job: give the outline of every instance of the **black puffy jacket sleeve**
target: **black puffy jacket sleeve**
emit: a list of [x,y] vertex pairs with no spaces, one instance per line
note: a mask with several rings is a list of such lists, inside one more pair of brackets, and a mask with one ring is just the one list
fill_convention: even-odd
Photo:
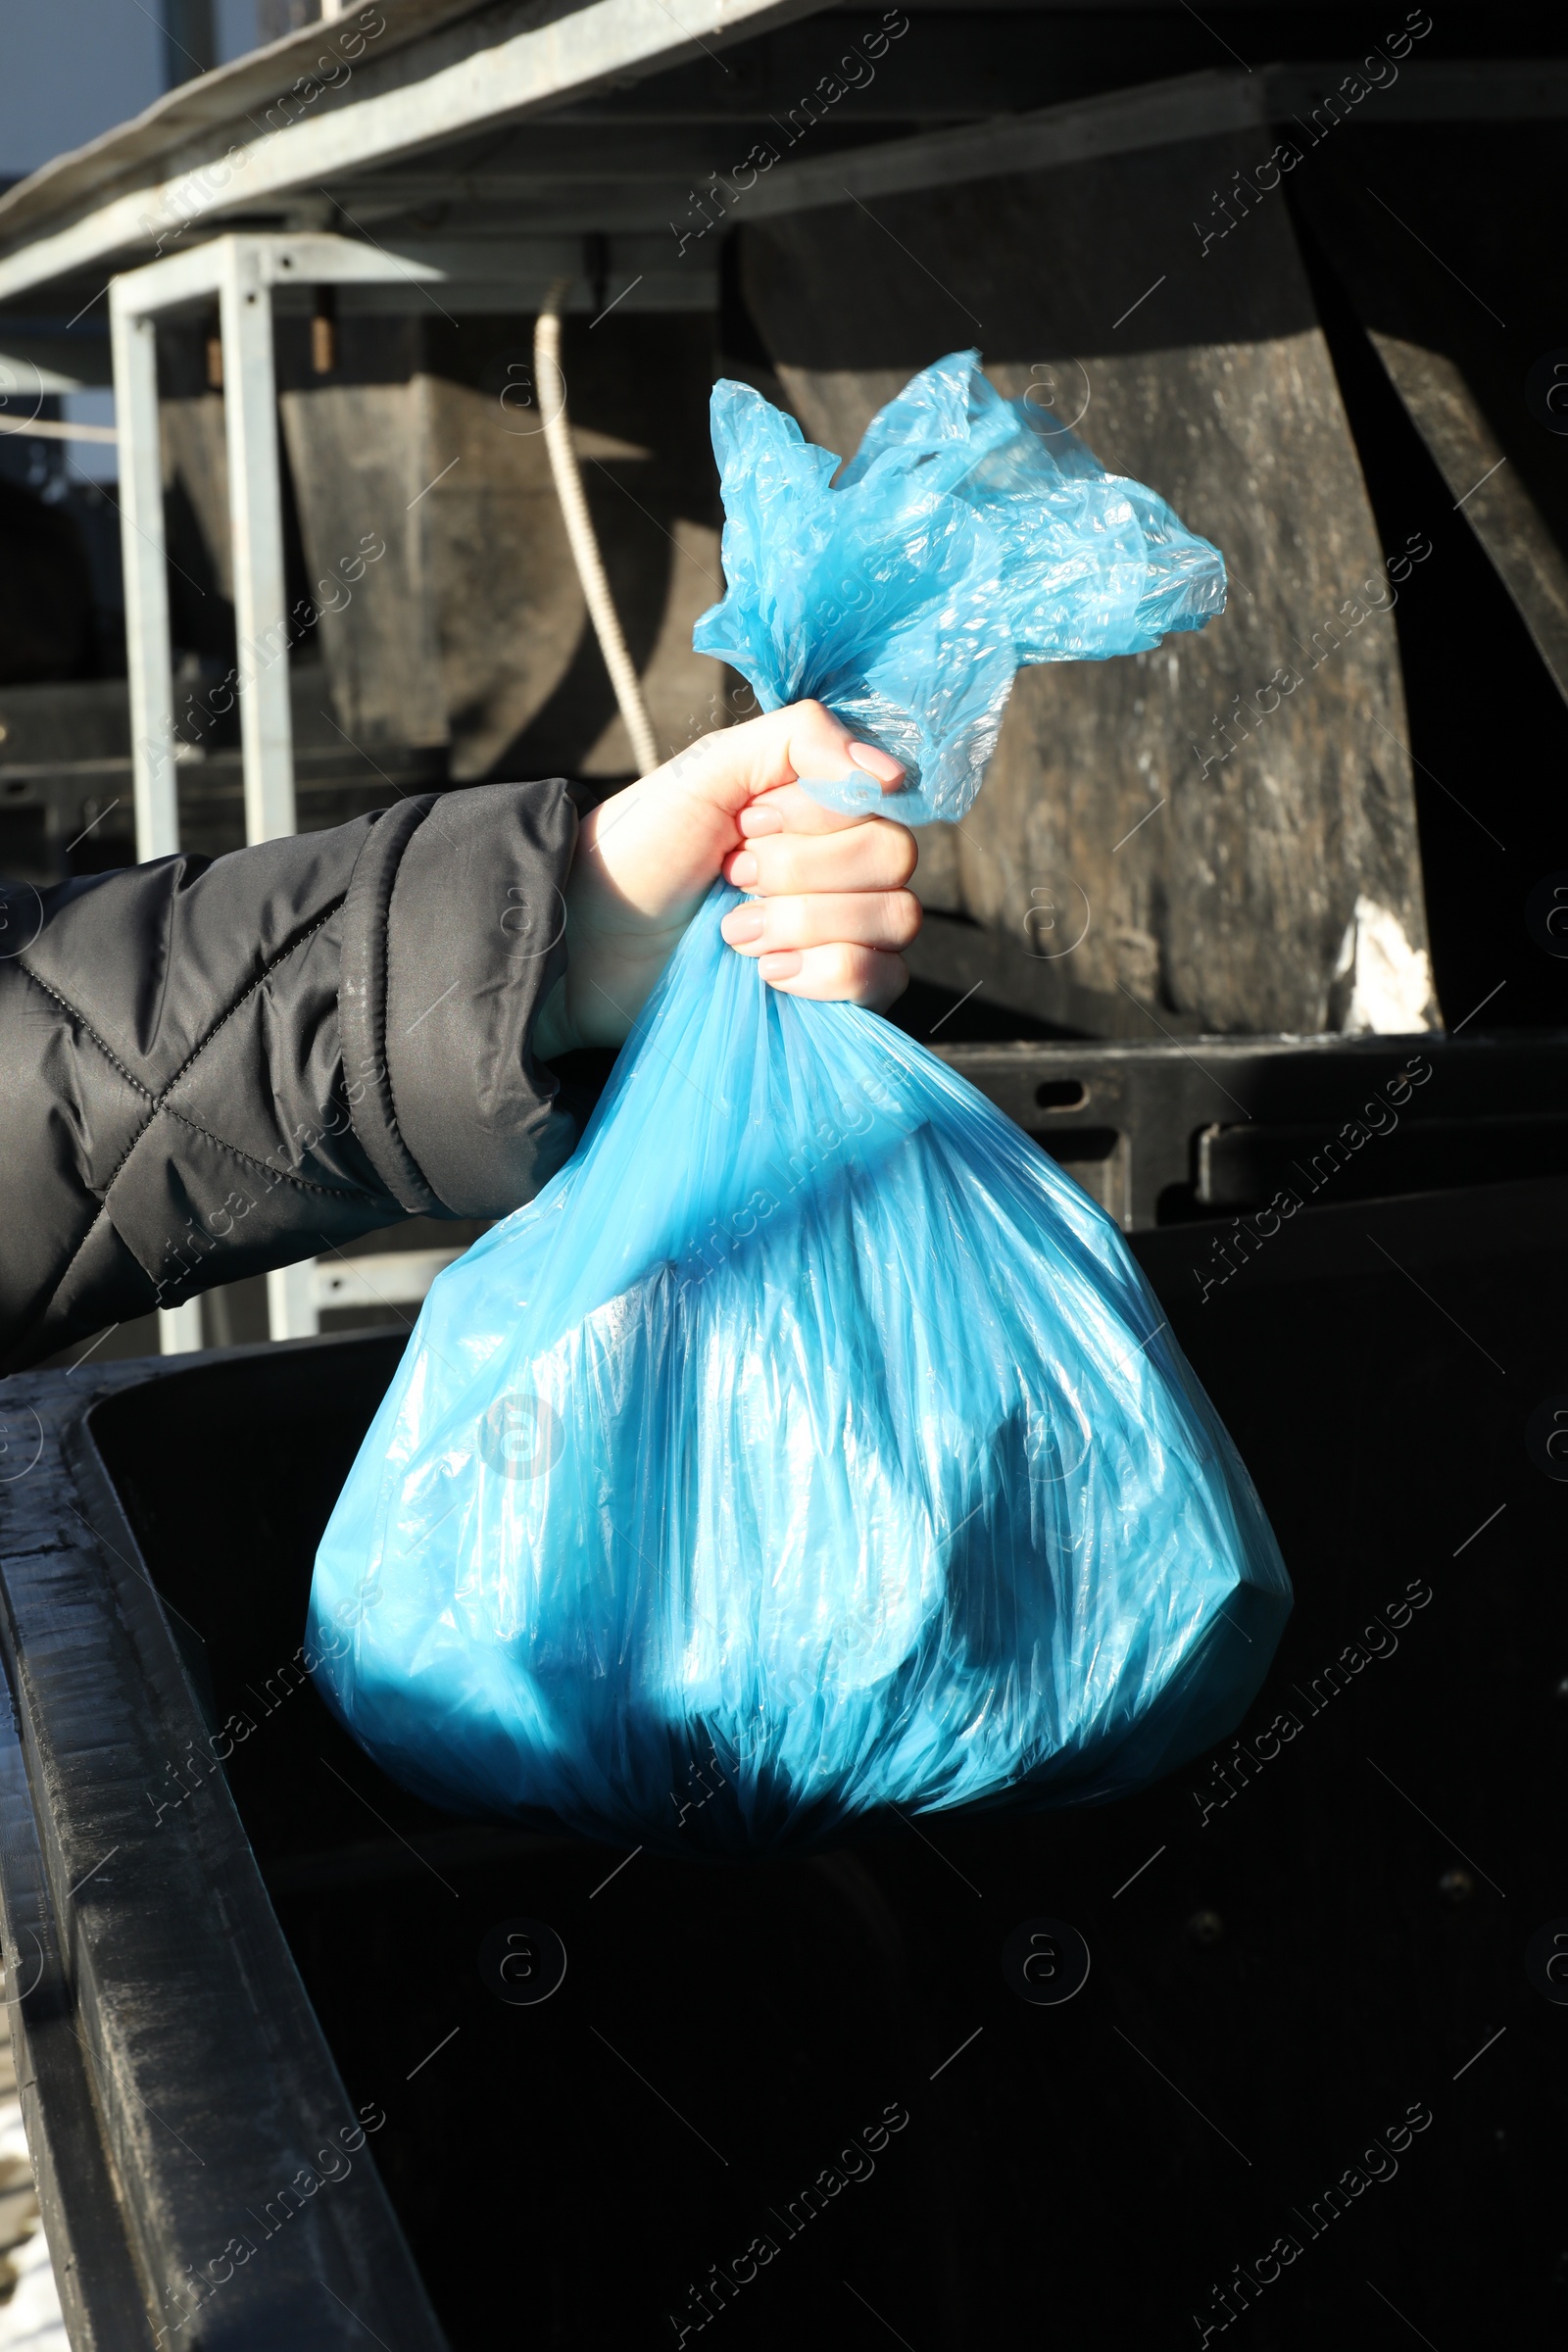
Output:
[[180,1303],[210,1287],[314,1255],[402,1216],[500,1217],[526,1200],[568,1155],[575,1132],[530,1044],[537,1011],[565,965],[564,896],[577,817],[558,780],[427,795],[332,830],[276,840],[211,860],[183,855],[38,892],[17,885],[0,894],[0,1371],[15,1370],[102,1326]]

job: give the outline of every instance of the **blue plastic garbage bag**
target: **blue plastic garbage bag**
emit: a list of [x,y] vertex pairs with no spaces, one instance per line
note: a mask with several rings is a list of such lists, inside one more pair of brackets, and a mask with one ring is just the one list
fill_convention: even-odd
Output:
[[[1253,1488],[1112,1223],[1011,1123],[925,1050],[868,1012],[779,997],[718,935],[737,891],[716,884],[648,1004],[568,1166],[438,1279],[319,1546],[309,1642],[319,1686],[361,1742],[400,1781],[442,1805],[556,1820],[600,1838],[675,1851],[757,1852],[816,1836],[864,1811],[1102,1799],[1133,1788],[1222,1736],[1256,1690],[1291,1604],[1289,1582]],[[1154,498],[1050,443],[956,360],[925,372],[875,422],[843,489],[826,488],[835,461],[738,385],[715,391],[715,437],[724,463],[730,595],[701,627],[772,702],[810,692],[918,764],[921,797],[950,814],[966,807],[1016,659],[1105,651],[1198,616],[1219,567]],[[832,571],[851,540],[874,552],[886,617],[813,599],[813,564]],[[1058,482],[1082,544],[1046,551],[1016,516],[1032,498],[1049,524]],[[994,665],[986,695],[970,694],[956,637]],[[864,510],[836,542],[834,501]]]

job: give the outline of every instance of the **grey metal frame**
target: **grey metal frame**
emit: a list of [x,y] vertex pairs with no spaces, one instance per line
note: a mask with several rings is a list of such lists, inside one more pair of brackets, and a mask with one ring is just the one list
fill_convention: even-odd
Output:
[[255,843],[293,833],[296,827],[286,640],[287,633],[271,301],[276,286],[408,282],[444,275],[435,266],[334,235],[231,234],[114,278],[110,295],[122,473],[124,566],[138,858],[146,859],[177,851],[176,743],[170,700],[171,662],[156,351],[157,318],[218,300],[220,319],[236,622],[242,665],[250,656],[254,666],[239,682],[247,841]]
[[[110,290],[118,418],[122,452],[122,513],[137,855],[142,861],[177,852],[179,835],[156,346],[157,318],[218,298],[221,336],[247,842],[263,842],[296,831],[286,597],[272,325],[272,291],[279,286],[415,281],[443,274],[433,267],[339,236],[224,236],[116,278]],[[274,1338],[308,1336],[318,1328],[314,1268],[309,1262],[268,1275],[269,1320]],[[160,1311],[161,1351],[187,1352],[203,1345],[200,1299]]]

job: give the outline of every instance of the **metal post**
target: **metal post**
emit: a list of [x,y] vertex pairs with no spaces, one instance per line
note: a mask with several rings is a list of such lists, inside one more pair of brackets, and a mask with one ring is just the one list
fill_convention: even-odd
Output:
[[286,608],[270,290],[256,248],[244,238],[223,240],[220,290],[247,840],[252,844],[295,833],[296,827]]
[[115,281],[111,301],[116,402],[120,454],[120,489],[137,858],[143,861],[172,854],[178,849],[178,816],[172,702],[172,664],[163,501],[162,455],[156,362],[156,330],[153,318],[131,312],[121,281]]
[[308,1260],[267,1273],[268,1315],[270,1336],[275,1340],[315,1336],[319,1331],[319,1317],[316,1295],[316,1262]]
[[[230,235],[172,254],[114,280],[111,295],[121,463],[122,514],[138,859],[176,854],[179,842],[155,324],[156,314],[220,296],[247,839],[254,844],[296,832],[296,822],[271,297],[278,270],[298,284],[440,278],[441,267],[326,235],[289,237]],[[269,1321],[273,1338],[308,1336],[319,1329],[315,1263],[303,1263],[268,1275]],[[160,1346],[165,1353],[200,1348],[204,1341],[200,1299],[160,1312]]]
[[[163,504],[162,456],[156,359],[156,328],[152,318],[130,314],[112,296],[112,325],[117,416],[120,434],[120,488],[137,858],[142,861],[174,854],[178,848],[177,788],[172,708],[172,669]],[[160,1351],[166,1353],[190,1352],[203,1345],[200,1301],[159,1311]]]
[[172,89],[213,69],[218,62],[214,21],[214,0],[164,0],[163,10],[168,86]]
[[197,1351],[205,1346],[201,1299],[197,1297],[172,1309],[159,1309],[159,1330],[160,1353],[167,1354]]

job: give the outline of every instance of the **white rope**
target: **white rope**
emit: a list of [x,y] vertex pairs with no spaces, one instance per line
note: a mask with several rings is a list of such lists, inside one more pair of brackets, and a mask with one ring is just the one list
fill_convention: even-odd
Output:
[[571,281],[564,277],[554,282],[535,322],[534,372],[552,472],[575,565],[640,776],[662,764],[652,723],[612,595],[584,492],[566,411],[566,387],[560,361],[561,306]]

